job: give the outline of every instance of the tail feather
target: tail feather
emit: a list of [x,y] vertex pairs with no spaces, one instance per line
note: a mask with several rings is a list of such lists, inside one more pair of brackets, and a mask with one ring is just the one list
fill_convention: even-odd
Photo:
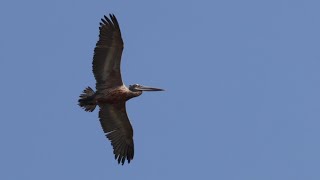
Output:
[[91,87],[86,87],[88,88],[84,89],[82,94],[79,95],[80,99],[78,101],[78,105],[81,107],[86,111],[90,112],[94,111],[94,108],[95,110],[97,104],[96,103],[95,101],[94,103],[94,97],[95,93],[92,89]]

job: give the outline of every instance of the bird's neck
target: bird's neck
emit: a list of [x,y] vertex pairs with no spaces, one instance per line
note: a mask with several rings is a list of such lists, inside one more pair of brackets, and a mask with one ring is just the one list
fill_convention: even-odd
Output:
[[143,93],[141,91],[133,92],[134,91],[129,91],[128,95],[127,93],[127,98],[128,100],[135,97],[139,96]]

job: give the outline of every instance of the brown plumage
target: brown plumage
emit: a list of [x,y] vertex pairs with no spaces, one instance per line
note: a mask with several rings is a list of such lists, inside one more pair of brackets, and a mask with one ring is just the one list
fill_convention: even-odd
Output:
[[119,163],[125,164],[124,163],[127,158],[128,164],[133,159],[134,153],[133,130],[127,115],[125,105],[127,100],[141,95],[143,91],[162,91],[162,89],[142,86],[137,84],[131,85],[127,88],[122,81],[120,68],[122,51],[124,46],[118,22],[114,15],[110,14],[110,19],[105,16],[101,21],[99,29],[100,30],[99,39],[94,50],[94,54],[92,66],[94,76],[96,80],[96,92],[94,92],[92,88],[87,87],[80,96],[79,104],[85,111],[92,112],[98,104],[99,108],[99,117],[102,128],[108,139],[110,140],[114,150],[114,154]]

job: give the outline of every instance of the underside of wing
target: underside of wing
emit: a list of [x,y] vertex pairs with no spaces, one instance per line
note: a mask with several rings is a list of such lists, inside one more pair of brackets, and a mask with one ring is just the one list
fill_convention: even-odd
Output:
[[100,105],[100,109],[99,116],[101,125],[103,129],[106,134],[106,137],[110,140],[113,147],[115,158],[120,163],[124,164],[126,158],[129,164],[133,158],[134,154],[133,131],[132,127],[130,123],[126,112],[125,103],[119,103],[117,104],[108,104]]
[[117,20],[114,15],[110,14],[110,18],[104,16],[100,23],[99,32],[99,39],[94,50],[93,65],[93,71],[96,81],[96,88],[97,90],[123,85],[122,81],[120,67],[121,59],[123,48],[123,41],[121,35],[120,28]]

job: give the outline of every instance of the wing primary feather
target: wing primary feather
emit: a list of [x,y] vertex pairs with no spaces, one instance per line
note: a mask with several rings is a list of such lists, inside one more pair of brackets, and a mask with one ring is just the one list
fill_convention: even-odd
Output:
[[125,157],[124,152],[125,154],[125,150],[128,145],[127,144],[123,144],[119,152],[119,154],[123,157]]
[[116,159],[120,156],[118,154],[115,154],[115,159]]
[[109,27],[115,28],[113,26],[113,25],[112,21],[107,17],[105,15],[105,19],[108,23]]
[[116,15],[111,14],[113,15],[110,14],[111,20],[112,20],[115,27],[120,30],[119,24],[115,16]]
[[114,146],[114,149],[115,153],[122,155],[120,154],[122,153],[120,153],[123,147],[124,145],[125,147],[125,141],[121,140],[120,139],[119,143],[116,143],[118,144]]
[[119,147],[120,149],[123,143],[122,137],[121,139],[120,137],[117,141],[113,141],[111,142],[113,146],[115,152],[117,152],[119,149]]
[[107,21],[104,21],[106,20],[102,18],[101,21],[104,22],[99,24],[101,25],[108,25]]
[[112,143],[114,147],[114,149],[116,149],[120,146],[123,141],[121,137],[116,140],[112,141]]
[[126,154],[127,156],[128,146],[129,145],[126,145],[123,151],[122,158],[123,156],[123,160],[122,163],[124,163],[124,162],[127,157]]
[[123,166],[126,159],[126,157],[124,156],[122,156],[122,160],[121,161]]
[[120,164],[121,158],[121,156],[119,156],[118,159],[118,164]]
[[106,135],[109,140],[114,143],[116,143],[120,141],[121,140],[121,136],[119,135],[115,132],[111,133],[110,133]]
[[121,138],[120,140],[113,142],[111,142],[113,146],[114,152],[115,154],[121,146],[122,143]]
[[109,18],[105,15],[104,16],[103,15],[104,19],[101,19],[106,23],[104,24],[108,24],[106,20],[107,19]]

